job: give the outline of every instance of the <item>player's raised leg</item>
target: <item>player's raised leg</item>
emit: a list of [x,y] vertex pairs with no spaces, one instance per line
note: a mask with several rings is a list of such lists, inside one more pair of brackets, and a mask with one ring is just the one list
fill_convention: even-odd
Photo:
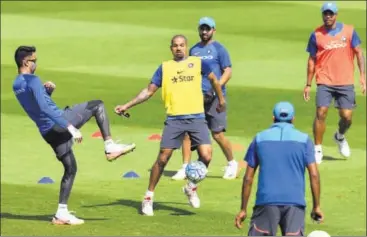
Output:
[[333,93],[334,93],[332,88],[325,85],[320,85],[317,87],[316,102],[316,113],[313,125],[313,131],[315,147],[315,157],[316,161],[318,164],[322,163],[323,153],[322,146],[323,138],[326,128],[326,120],[328,112],[329,107],[333,97]]
[[[191,141],[192,148],[196,148],[199,156],[199,161],[203,162],[206,166],[208,168],[212,158],[212,147],[209,132],[207,127],[207,123],[205,119],[192,119],[190,125],[189,131],[188,133],[190,137]],[[197,184],[189,180],[188,181],[184,188],[184,192],[188,199],[192,207],[196,208],[200,208],[200,200],[197,193]]]
[[187,166],[188,163],[190,162],[192,150],[191,152],[191,142],[190,138],[188,134],[186,134],[183,141],[182,146],[183,165],[182,166],[172,178],[172,179],[177,180],[182,180],[186,179],[186,175],[185,170]]
[[351,126],[352,122],[352,118],[353,110],[356,104],[355,97],[354,86],[353,85],[347,86],[338,87],[336,91],[336,107],[338,108],[340,117],[338,129],[334,135],[334,140],[337,144],[339,149],[340,154],[347,158],[350,157],[351,151],[350,153],[350,148],[345,135]]
[[66,107],[64,115],[75,127],[80,128],[93,117],[95,117],[98,126],[101,132],[104,141],[106,158],[109,162],[118,158],[122,155],[126,154],[134,150],[136,146],[134,143],[126,144],[119,144],[113,140],[111,135],[109,119],[103,101],[99,100],[92,100],[87,102],[79,104],[74,105],[71,107]]
[[180,148],[182,143],[185,132],[185,126],[184,128],[185,121],[179,120],[166,120],[165,125],[163,132],[161,141],[159,154],[157,159],[153,165],[151,170],[149,182],[148,189],[145,194],[144,199],[142,203],[142,207],[141,211],[143,215],[152,216],[154,215],[153,206],[154,192],[166,165],[168,162],[174,150]]

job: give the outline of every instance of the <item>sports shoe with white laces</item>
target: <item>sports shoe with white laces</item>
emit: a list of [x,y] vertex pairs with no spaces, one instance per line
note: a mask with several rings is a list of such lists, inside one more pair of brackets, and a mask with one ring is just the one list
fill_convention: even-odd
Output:
[[197,193],[197,187],[189,187],[189,185],[185,185],[185,187],[183,187],[183,190],[185,194],[188,198],[190,205],[194,208],[199,208],[200,206],[200,200]]
[[136,145],[134,143],[128,144],[120,144],[113,141],[111,142],[110,142],[105,145],[105,149],[106,157],[108,161],[112,161],[120,157],[121,156],[131,152],[136,148]]
[[334,135],[334,140],[337,144],[339,149],[340,154],[346,158],[350,157],[350,153],[351,154],[349,145],[344,135],[342,138],[338,139],[338,135],[337,131]]
[[84,224],[84,220],[79,218],[78,218],[72,214],[70,214],[72,213],[67,211],[65,212],[57,212],[55,216],[53,217],[52,222],[53,224],[58,225],[77,225]]
[[237,177],[238,167],[238,163],[239,162],[235,161],[231,164],[228,164],[225,168],[225,172],[223,178],[224,179],[229,180],[236,179]]
[[185,170],[186,169],[182,168],[181,169],[180,168],[174,176],[172,176],[173,181],[174,180],[182,180],[186,179],[186,175]]
[[143,201],[142,203],[142,207],[141,211],[143,215],[149,216],[153,216],[154,215],[153,208],[153,198],[148,196],[145,196]]

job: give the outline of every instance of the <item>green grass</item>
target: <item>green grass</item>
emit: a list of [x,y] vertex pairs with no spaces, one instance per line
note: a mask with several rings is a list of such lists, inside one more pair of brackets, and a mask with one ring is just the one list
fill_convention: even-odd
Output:
[[[1,27],[1,208],[2,235],[224,235],[246,235],[248,219],[243,230],[236,230],[233,225],[234,217],[239,208],[242,179],[227,181],[221,179],[225,160],[218,146],[214,144],[214,155],[208,178],[200,186],[199,192],[202,202],[202,209],[192,210],[180,190],[184,182],[172,182],[169,177],[181,164],[181,153],[176,152],[168,165],[155,193],[155,217],[142,217],[137,212],[148,183],[149,171],[158,151],[158,141],[148,141],[148,136],[155,133],[161,134],[164,116],[163,106],[158,93],[150,101],[131,110],[131,119],[114,116],[113,111],[114,106],[127,101],[148,83],[149,79],[160,62],[170,57],[168,46],[172,34],[183,33],[188,36],[191,45],[197,41],[196,23],[203,9],[217,20],[218,30],[216,38],[228,48],[233,62],[234,75],[229,84],[228,135],[232,143],[241,145],[242,149],[234,152],[236,160],[241,160],[248,145],[255,133],[271,125],[271,109],[278,100],[289,100],[296,105],[296,127],[312,135],[312,122],[314,114],[314,97],[310,103],[303,102],[302,91],[305,80],[307,54],[305,49],[309,35],[313,29],[321,23],[318,4],[313,3],[245,2],[214,2],[209,5],[204,2],[98,2],[13,2],[2,2]],[[132,141],[137,144],[137,151],[113,163],[105,162],[102,141],[90,136],[98,128],[92,119],[83,129],[84,143],[74,147],[78,163],[78,172],[68,209],[77,211],[77,215],[86,219],[86,225],[75,227],[57,227],[50,225],[49,221],[57,207],[59,183],[63,170],[48,146],[40,137],[32,121],[27,118],[15,99],[10,87],[17,71],[13,62],[14,49],[20,44],[35,44],[38,50],[39,64],[37,74],[44,80],[52,80],[58,85],[53,97],[60,107],[97,98],[104,100],[110,116],[113,135],[127,142]],[[341,158],[331,138],[337,126],[338,117],[334,109],[330,110],[325,138],[325,155],[329,157],[320,167],[322,182],[322,207],[326,216],[326,222],[322,225],[312,224],[307,215],[306,233],[318,228],[327,231],[332,235],[366,235],[366,101],[357,86],[357,107],[351,129],[348,133],[348,140],[352,148],[352,156],[349,161]],[[365,8],[356,3],[341,3],[340,19],[347,23],[354,24],[362,40],[364,50],[366,41]],[[134,180],[125,180],[120,177],[129,170],[135,170],[142,178]],[[35,184],[44,175],[54,179],[57,183],[49,185]],[[311,205],[311,195],[307,186],[307,202]],[[255,189],[250,202],[253,204]]]

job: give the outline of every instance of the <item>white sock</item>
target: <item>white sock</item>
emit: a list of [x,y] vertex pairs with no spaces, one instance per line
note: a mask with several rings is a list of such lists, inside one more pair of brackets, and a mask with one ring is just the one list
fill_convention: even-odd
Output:
[[321,144],[319,145],[315,145],[315,151],[318,152],[322,152],[322,145]]
[[182,166],[182,169],[186,169],[186,168],[188,164],[186,163],[185,162]]
[[229,166],[233,166],[237,164],[236,160],[232,159],[234,160],[229,161],[228,164]]
[[60,213],[68,212],[67,204],[59,204],[58,207],[57,213],[58,211],[59,213],[62,212]]
[[104,145],[107,146],[111,144],[113,144],[113,140],[111,139],[106,140],[104,141]]
[[344,139],[344,135],[339,133],[339,131],[336,132],[336,137],[339,141],[340,140]]
[[146,197],[150,197],[153,198],[154,194],[154,192],[147,190],[145,194]]

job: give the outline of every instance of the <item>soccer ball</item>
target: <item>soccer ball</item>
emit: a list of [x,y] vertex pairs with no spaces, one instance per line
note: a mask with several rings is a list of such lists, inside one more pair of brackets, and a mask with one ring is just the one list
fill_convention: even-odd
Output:
[[198,183],[203,180],[206,176],[207,172],[207,168],[203,162],[199,161],[192,161],[194,162],[190,162],[186,167],[185,171],[187,179],[194,183]]
[[327,232],[319,230],[314,230],[316,231],[311,231],[313,232],[309,233],[307,237],[330,237],[330,236]]

